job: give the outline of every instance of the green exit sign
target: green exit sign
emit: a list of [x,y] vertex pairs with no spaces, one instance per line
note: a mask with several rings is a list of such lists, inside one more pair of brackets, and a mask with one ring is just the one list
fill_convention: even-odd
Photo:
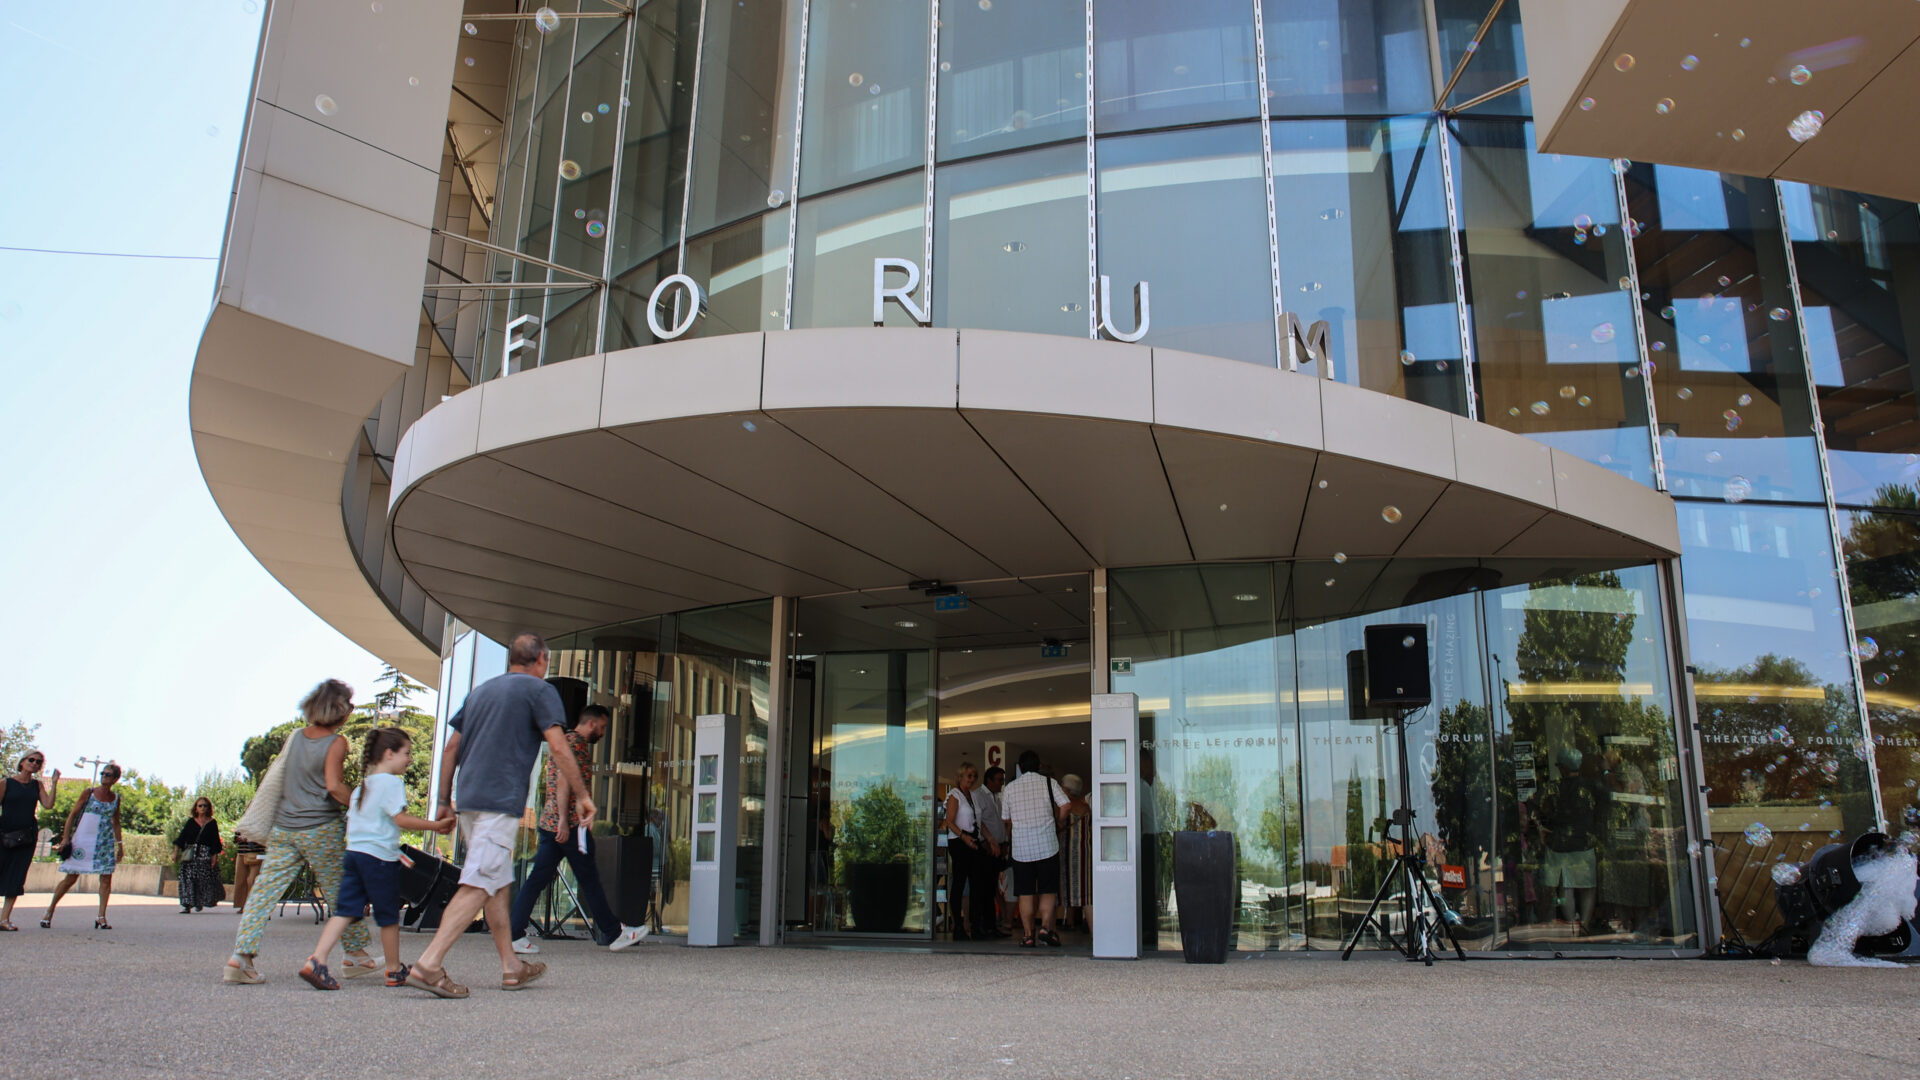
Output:
[[1130,657],[1115,657],[1110,659],[1110,674],[1115,675],[1133,675],[1133,663]]

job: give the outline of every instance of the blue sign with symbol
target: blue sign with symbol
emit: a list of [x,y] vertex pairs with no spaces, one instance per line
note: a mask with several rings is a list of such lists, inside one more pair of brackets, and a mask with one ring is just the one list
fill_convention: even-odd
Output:
[[953,594],[949,595],[936,597],[934,601],[934,611],[939,612],[960,611],[969,609],[969,600],[965,594]]
[[1040,656],[1044,659],[1058,659],[1067,657],[1067,645],[1043,645],[1040,650]]

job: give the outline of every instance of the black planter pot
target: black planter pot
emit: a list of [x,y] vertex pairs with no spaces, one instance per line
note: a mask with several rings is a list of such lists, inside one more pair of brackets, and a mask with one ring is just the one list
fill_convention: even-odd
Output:
[[1174,833],[1174,859],[1173,874],[1184,958],[1187,963],[1225,964],[1232,934],[1236,904],[1237,876],[1233,834],[1219,831],[1183,831]]
[[903,862],[849,864],[847,868],[848,903],[854,930],[867,933],[899,933],[904,925],[910,895],[911,875],[909,866]]

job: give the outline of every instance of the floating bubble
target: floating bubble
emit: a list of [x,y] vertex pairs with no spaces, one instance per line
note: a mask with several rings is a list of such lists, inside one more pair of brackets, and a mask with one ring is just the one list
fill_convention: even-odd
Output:
[[1722,275],[1717,278],[1717,283],[1720,287],[1724,288],[1731,285],[1731,280],[1729,276]]
[[1722,458],[1722,454],[1717,451],[1710,451],[1706,454],[1705,459],[1709,464],[1718,463]]
[[1856,653],[1862,661],[1872,661],[1880,654],[1880,644],[1872,636],[1864,636],[1859,639],[1856,649]]
[[1415,647],[1416,643],[1415,637],[1411,635],[1406,635],[1402,640],[1403,648],[1411,648]]
[[767,201],[769,207],[777,208],[783,204],[785,200],[785,196],[783,191],[779,189],[774,189],[769,194]]
[[1588,234],[1583,230],[1576,230],[1573,237],[1573,243],[1578,246],[1582,246],[1586,244],[1588,240]]
[[1398,507],[1391,505],[1387,505],[1382,508],[1381,515],[1382,520],[1389,524],[1397,524],[1402,520],[1403,516],[1402,512]]
[[408,85],[416,87],[420,84],[417,76],[410,76],[408,80]]
[[1732,410],[1728,410],[1722,414],[1726,430],[1730,432],[1738,429],[1742,423],[1742,418],[1738,413]]
[[1818,135],[1824,125],[1825,116],[1821,110],[1806,110],[1788,124],[1788,134],[1797,142],[1803,143]]
[[1322,584],[1326,587],[1333,587],[1336,583],[1336,579],[1332,578],[1326,578]]
[[552,7],[544,6],[536,10],[534,19],[537,29],[542,33],[549,33],[558,28],[561,20],[557,12]]
[[1324,287],[1322,283],[1315,281],[1310,281],[1298,286],[1300,292],[1307,293],[1311,293],[1321,291]]
[[1747,37],[1742,37],[1738,43],[1740,48],[1748,48],[1751,44],[1751,38]]
[[1595,107],[1596,103],[1595,99],[1591,97],[1586,97],[1581,100],[1578,107],[1583,111],[1590,111]]
[[1550,411],[1550,405],[1544,399],[1533,403],[1529,406],[1529,410],[1536,416],[1546,416]]
[[1886,672],[1877,672],[1872,677],[1873,683],[1878,686],[1885,686],[1890,680],[1890,675]]
[[1520,415],[1520,410],[1518,406],[1511,406],[1508,410],[1508,415],[1512,417],[1516,417]]
[[338,110],[337,102],[329,95],[323,93],[316,96],[314,100],[314,106],[319,113],[325,116],[331,116],[336,114]]
[[1743,393],[1736,400],[1738,405],[1743,406],[1747,406],[1751,404],[1753,400],[1751,394]]
[[1660,312],[1661,317],[1670,321],[1675,318],[1675,308],[1669,305],[1662,308]]
[[1756,847],[1764,846],[1773,840],[1773,832],[1768,826],[1761,822],[1754,822],[1745,829],[1743,834],[1747,842]]
[[1573,224],[1575,228],[1580,229],[1590,228],[1593,224],[1593,219],[1584,212],[1575,216],[1573,220]]
[[1587,395],[1581,395],[1577,400],[1577,404],[1581,407],[1588,407],[1591,405],[1592,401],[1591,397]]
[[1563,385],[1558,391],[1560,398],[1570,400],[1576,396],[1577,390],[1575,386],[1571,385]]
[[1797,864],[1781,862],[1773,866],[1771,870],[1772,879],[1777,885],[1786,886],[1797,884],[1801,880],[1803,875],[1801,869]]
[[1680,400],[1689,400],[1692,396],[1692,392],[1690,388],[1686,387],[1681,387],[1676,392],[1676,397]]
[[1617,287],[1622,290],[1631,290],[1632,286],[1630,278],[1626,276],[1622,276],[1617,279]]
[[594,113],[590,111],[583,111],[580,115],[581,122],[591,124],[594,120]]
[[1789,321],[1792,316],[1790,311],[1783,307],[1773,307],[1769,313],[1769,317],[1772,321],[1781,322]]
[[1604,236],[1607,231],[1607,226],[1603,224],[1596,224],[1592,231],[1595,236]]
[[1516,291],[1515,295],[1516,299],[1523,300],[1527,299],[1529,294],[1527,290],[1523,289]]
[[474,67],[477,62],[475,57],[471,56],[464,57],[464,66]]
[[563,180],[572,181],[579,179],[582,173],[580,165],[571,159],[563,159],[559,166],[559,174]]
[[1615,339],[1615,327],[1609,322],[1604,322],[1594,326],[1590,333],[1590,339],[1597,344],[1605,344]]
[[864,84],[865,80],[863,74],[859,72],[853,72],[848,77],[848,82],[850,86],[858,87]]
[[607,103],[601,103],[596,106],[596,112],[601,115],[606,115],[610,113],[612,107]]
[[1812,72],[1805,64],[1798,64],[1789,70],[1788,75],[1789,81],[1797,86],[1806,84],[1812,77]]
[[1723,499],[1730,504],[1739,504],[1752,494],[1752,483],[1742,476],[1735,475],[1726,482],[1723,488]]
[[871,84],[868,88],[870,95],[877,95],[881,93],[881,86],[878,84]]
[[1317,482],[1317,488],[1323,490],[1328,487],[1328,481],[1323,479]]
[[574,216],[576,220],[584,220],[586,217],[586,211],[583,209],[576,209],[574,212]]
[[1621,158],[1617,158],[1612,160],[1611,164],[1613,172],[1617,175],[1624,175],[1627,171],[1631,169],[1633,163],[1631,159]]
[[588,237],[597,239],[605,235],[606,229],[606,224],[602,221],[596,220],[588,221],[585,227],[585,232]]
[[1412,366],[1416,361],[1415,354],[1407,350],[1402,350],[1399,354],[1400,363],[1404,366]]
[[465,33],[470,36],[478,35],[478,28],[473,22],[466,22],[463,27]]
[[1435,362],[1435,367],[1436,371],[1444,373],[1449,369],[1449,362],[1444,359]]
[[373,0],[370,4],[370,9],[373,13],[378,14],[382,12],[383,6],[381,0]]
[[1343,552],[1336,552],[1333,557],[1333,561],[1337,564],[1345,564],[1348,560],[1348,556]]
[[1699,63],[1699,58],[1693,54],[1687,54],[1680,60],[1680,67],[1686,71],[1692,71],[1696,69]]
[[1743,128],[1734,128],[1730,134],[1732,139],[1737,142],[1745,140],[1746,134]]
[[1614,66],[1616,70],[1623,73],[1629,71],[1635,66],[1636,62],[1635,58],[1630,54],[1623,53],[1615,59]]
[[983,11],[991,10],[993,6],[992,0],[978,0],[978,8]]
[[1667,115],[1674,109],[1674,101],[1670,98],[1663,98],[1656,103],[1654,110],[1657,115]]

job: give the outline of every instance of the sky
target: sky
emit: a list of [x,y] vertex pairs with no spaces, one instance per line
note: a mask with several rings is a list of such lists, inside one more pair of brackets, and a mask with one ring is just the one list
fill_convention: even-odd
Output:
[[[10,463],[0,528],[0,617],[18,664],[0,706],[0,727],[35,723],[49,763],[71,777],[80,758],[106,758],[180,786],[206,770],[237,767],[242,741],[293,715],[300,698],[321,678],[341,677],[367,697],[382,664],[311,613],[260,566],[222,519],[197,468],[187,417],[192,360],[210,308],[262,15],[257,0],[215,0],[199,4],[50,4],[3,0],[0,17],[0,293],[0,436]],[[414,703],[432,709],[430,691]]]

